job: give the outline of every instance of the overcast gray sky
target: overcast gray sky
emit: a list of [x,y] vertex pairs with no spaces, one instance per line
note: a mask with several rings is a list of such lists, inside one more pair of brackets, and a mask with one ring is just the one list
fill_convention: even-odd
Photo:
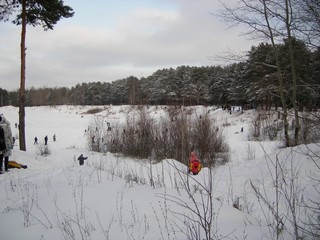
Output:
[[[225,51],[239,52],[248,51],[254,43],[240,36],[241,28],[230,28],[212,14],[219,12],[219,5],[218,0],[80,0],[64,0],[64,3],[74,9],[75,14],[72,18],[60,20],[53,30],[45,31],[40,26],[36,27],[28,26],[26,43],[27,47],[26,87],[71,87],[83,82],[109,82],[133,75],[139,78],[148,76],[158,69],[174,67],[183,65],[198,66],[219,65],[209,58]],[[0,22],[0,87],[9,90],[15,90],[19,88],[20,76],[20,38],[21,26],[17,26],[9,22]]]

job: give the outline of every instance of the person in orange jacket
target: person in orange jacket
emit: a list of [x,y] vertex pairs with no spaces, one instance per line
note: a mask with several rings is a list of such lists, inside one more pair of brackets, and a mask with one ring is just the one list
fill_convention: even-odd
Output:
[[191,172],[194,174],[192,175],[197,175],[200,171],[202,167],[200,161],[196,155],[192,150],[190,154],[189,167],[189,172]]

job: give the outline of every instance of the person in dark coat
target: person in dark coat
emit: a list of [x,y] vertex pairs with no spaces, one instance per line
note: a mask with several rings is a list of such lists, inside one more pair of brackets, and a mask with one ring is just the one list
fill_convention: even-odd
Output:
[[10,122],[6,120],[2,113],[1,115],[0,113],[0,173],[3,173],[3,168],[2,170],[3,164],[3,160],[4,158],[4,163],[5,171],[8,171],[8,166],[9,156],[11,156],[13,147],[13,139],[10,124]]
[[78,158],[79,164],[79,165],[83,165],[84,164],[84,160],[85,160],[89,157],[84,157],[82,153]]
[[48,136],[46,135],[44,139],[45,141],[45,145],[47,145],[48,141]]

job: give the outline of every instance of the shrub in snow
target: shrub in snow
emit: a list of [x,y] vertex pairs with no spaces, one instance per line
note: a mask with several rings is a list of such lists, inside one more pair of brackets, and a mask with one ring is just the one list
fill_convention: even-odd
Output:
[[188,164],[189,158],[189,154],[192,150],[196,151],[205,166],[213,166],[226,163],[229,159],[228,150],[228,146],[222,134],[222,131],[217,128],[207,112],[202,115],[198,116],[195,110],[182,108],[170,107],[166,107],[167,116],[157,119],[153,118],[147,112],[147,107],[139,107],[126,113],[126,121],[124,124],[112,127],[108,132],[108,126],[101,116],[96,116],[87,131],[88,143],[89,149],[94,151],[101,152],[109,151],[113,153],[121,153],[128,156],[145,159],[149,158],[153,152],[155,159],[173,158],[183,163]]
[[42,144],[38,144],[37,147],[37,154],[42,156],[46,156],[51,154],[51,152],[48,145]]

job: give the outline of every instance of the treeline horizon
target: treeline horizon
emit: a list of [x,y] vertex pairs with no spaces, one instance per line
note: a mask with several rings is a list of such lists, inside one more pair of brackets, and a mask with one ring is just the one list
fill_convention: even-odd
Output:
[[[25,106],[61,105],[148,105],[219,105],[223,106],[232,105],[241,105],[249,108],[258,106],[268,109],[281,106],[278,88],[276,63],[272,51],[272,45],[265,43],[261,43],[257,46],[253,46],[247,55],[247,60],[223,66],[204,66],[200,67],[190,66],[180,66],[176,68],[166,68],[158,70],[149,76],[140,78],[133,76],[109,82],[91,82],[78,84],[73,87],[50,87],[30,88],[25,90]],[[295,65],[297,74],[297,85],[299,90],[297,94],[297,103],[300,109],[314,110],[320,108],[320,48],[311,51],[302,41],[294,40]],[[291,106],[290,94],[291,90],[291,76],[287,42],[285,39],[282,44],[278,44],[283,72],[285,96],[289,108]],[[8,105],[19,106],[19,90],[10,91],[0,88],[0,106]]]

